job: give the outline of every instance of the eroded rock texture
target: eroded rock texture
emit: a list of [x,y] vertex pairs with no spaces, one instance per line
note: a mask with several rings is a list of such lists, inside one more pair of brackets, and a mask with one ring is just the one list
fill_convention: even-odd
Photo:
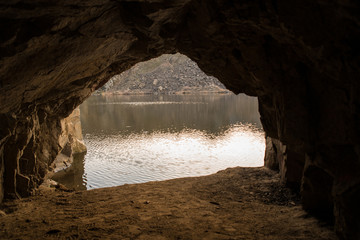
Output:
[[356,205],[360,202],[359,115],[359,82],[360,2],[351,0],[322,1],[318,0],[274,0],[270,1],[200,0],[138,0],[126,1],[106,0],[74,1],[44,0],[9,0],[0,2],[0,110],[1,116],[0,143],[1,175],[3,179],[3,189],[5,196],[29,194],[41,179],[44,173],[62,147],[59,141],[61,130],[60,120],[70,114],[74,108],[112,76],[121,72],[138,62],[167,53],[181,52],[197,62],[202,70],[216,77],[235,93],[243,92],[258,97],[262,123],[268,137],[268,150],[266,164],[274,167],[277,162],[284,181],[294,188],[300,188],[305,208],[320,215],[334,215],[336,231],[342,239],[360,239],[360,208]]

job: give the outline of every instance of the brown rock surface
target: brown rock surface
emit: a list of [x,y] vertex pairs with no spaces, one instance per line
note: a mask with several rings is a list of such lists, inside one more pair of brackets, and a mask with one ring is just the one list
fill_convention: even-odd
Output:
[[279,176],[266,168],[233,168],[205,177],[175,179],[167,181],[127,185],[116,187],[69,193],[64,191],[43,192],[42,195],[5,203],[6,216],[0,217],[0,239],[6,239],[217,239],[237,239],[256,240],[260,239],[275,240],[336,240],[335,233],[302,210],[298,198],[293,196],[279,181]]
[[[202,70],[216,77],[230,89],[237,93],[242,92],[259,97],[261,119],[267,135],[287,148],[278,161],[282,179],[291,185],[301,185],[304,207],[314,211],[322,201],[334,205],[335,227],[342,239],[360,239],[360,207],[360,161],[359,154],[360,130],[359,126],[360,102],[359,81],[360,5],[359,1],[283,0],[266,1],[204,0],[144,0],[122,1],[101,0],[81,1],[8,0],[0,3],[0,166],[0,178],[4,182],[0,186],[0,201],[4,193],[8,197],[28,195],[39,183],[53,160],[63,147],[58,143],[61,132],[60,120],[65,117],[97,88],[103,85],[110,77],[127,69],[136,63],[167,53],[181,52],[197,62]],[[320,199],[318,191],[322,192]]]

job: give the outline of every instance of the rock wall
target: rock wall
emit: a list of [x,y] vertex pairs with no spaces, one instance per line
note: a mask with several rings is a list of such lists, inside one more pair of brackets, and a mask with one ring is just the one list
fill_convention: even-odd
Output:
[[83,153],[87,151],[85,144],[84,144],[82,132],[80,116],[80,108],[78,107],[74,109],[74,110],[69,116],[62,120],[61,121],[61,130],[62,128],[61,134],[59,138],[62,142],[61,146],[66,146],[68,144],[69,148],[68,152],[72,152],[67,155],[81,153]]
[[25,117],[4,115],[2,127],[8,130],[9,135],[2,139],[3,143],[2,157],[4,164],[3,185],[4,197],[11,198],[29,195],[34,187],[40,182],[46,171],[48,166],[48,162],[56,156],[55,152],[60,149],[58,138],[60,134],[59,125],[60,120],[54,119],[41,118],[36,114],[32,113]]
[[[61,135],[59,136],[59,140],[61,148],[55,159],[51,163],[48,169],[50,169],[44,177],[45,180],[49,179],[53,179],[56,174],[60,175],[60,172],[67,172],[73,169],[77,170],[76,166],[80,164],[78,163],[73,164],[77,154],[81,154],[83,155],[86,153],[87,149],[83,140],[81,124],[80,115],[80,110],[78,106],[67,118],[60,121],[61,127]],[[48,183],[52,181],[46,181],[46,184],[42,183],[43,187],[51,187],[47,186],[47,182]]]
[[0,156],[2,160],[1,172],[2,176],[1,195],[0,195],[2,201],[3,197],[10,198],[16,198],[28,196],[33,193],[33,191],[42,181],[50,166],[58,154],[63,150],[70,152],[70,156],[72,152],[85,152],[86,148],[82,141],[80,114],[78,107],[70,116],[64,119],[53,118],[42,112],[32,113],[28,116],[23,118],[12,116],[3,115],[2,124],[3,129],[8,130],[8,135],[2,138]]
[[80,1],[9,0],[0,4],[0,122],[0,157],[1,161],[0,176],[3,175],[3,189],[5,196],[28,195],[41,179],[50,164],[62,148],[59,139],[61,132],[61,119],[67,116],[96,89],[100,87],[112,76],[130,68],[133,64],[167,53],[181,52],[197,62],[203,71],[218,78],[228,88],[236,93],[242,92],[259,98],[259,108],[262,123],[268,137],[266,165],[278,165],[284,182],[295,188],[300,188],[305,208],[319,215],[330,215],[335,217],[335,227],[341,239],[360,239],[360,209],[357,205],[360,201],[360,163],[359,152],[360,132],[359,124],[360,103],[359,80],[360,5],[359,1],[283,0],[262,1],[208,0],[144,0],[122,1],[100,0]]

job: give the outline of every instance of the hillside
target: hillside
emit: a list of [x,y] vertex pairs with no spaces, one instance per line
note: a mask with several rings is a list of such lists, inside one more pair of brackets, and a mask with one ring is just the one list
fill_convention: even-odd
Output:
[[179,94],[201,92],[207,93],[210,92],[229,92],[225,88],[223,84],[219,82],[215,77],[208,76],[200,70],[197,64],[184,55],[178,53],[173,55],[166,54],[154,59],[149,60],[149,61],[136,64],[135,66],[119,75],[117,75],[110,79],[108,83],[98,90],[97,93],[101,93],[105,92],[109,93],[126,94]]

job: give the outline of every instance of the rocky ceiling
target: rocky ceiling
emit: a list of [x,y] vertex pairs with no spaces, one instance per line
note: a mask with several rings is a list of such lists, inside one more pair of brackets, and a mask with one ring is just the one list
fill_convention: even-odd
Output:
[[203,71],[216,77],[235,93],[243,92],[249,95],[258,96],[261,118],[267,137],[265,165],[279,170],[285,183],[301,192],[304,208],[320,216],[335,216],[335,228],[341,239],[360,239],[360,157],[360,123],[359,60],[360,42],[360,2],[353,0],[337,0],[331,1],[313,0],[155,0],[1,0],[0,5],[0,125],[0,199],[29,195],[40,182],[52,161],[64,145],[61,130],[61,119],[68,115],[97,88],[103,85],[110,77],[127,69],[136,63],[167,53],[181,52],[197,62]]

